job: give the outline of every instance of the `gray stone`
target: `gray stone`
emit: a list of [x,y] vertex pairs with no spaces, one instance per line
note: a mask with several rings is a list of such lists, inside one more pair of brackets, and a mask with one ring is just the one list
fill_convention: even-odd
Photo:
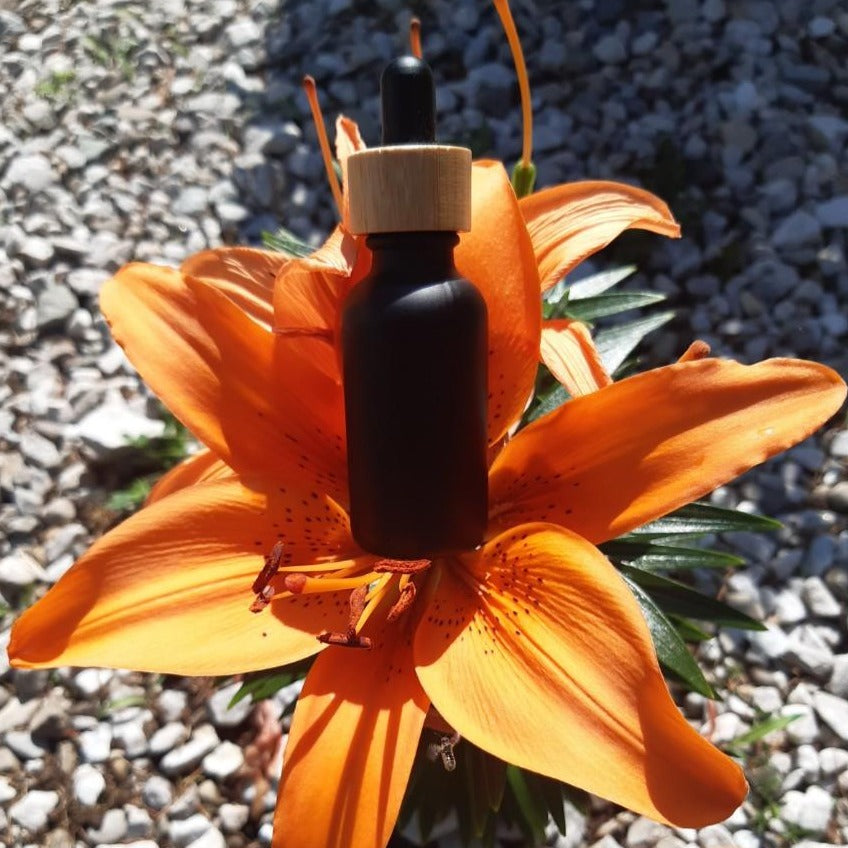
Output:
[[44,756],[45,750],[34,742],[30,732],[13,730],[5,733],[5,743],[7,747],[23,760],[38,760]]
[[20,247],[18,254],[28,265],[37,268],[42,267],[48,264],[54,254],[54,249],[52,243],[47,239],[37,236],[29,236]]
[[161,810],[170,804],[172,799],[172,790],[170,782],[163,777],[157,775],[153,775],[146,780],[142,787],[141,796],[144,803],[149,807],[155,810]]
[[617,35],[613,34],[609,34],[601,37],[595,45],[592,51],[595,57],[601,62],[605,64],[619,64],[625,61],[627,57],[627,51],[625,46]]
[[819,39],[828,37],[835,32],[836,26],[832,19],[822,16],[815,16],[809,23],[807,27],[807,32],[811,38]]
[[189,186],[182,190],[172,205],[172,209],[175,214],[188,216],[190,217],[200,215],[207,210],[208,202],[208,193],[206,189],[198,186]]
[[0,559],[0,585],[15,586],[26,586],[40,580],[47,581],[46,573],[39,563],[28,553],[20,549],[16,549],[9,555]]
[[58,792],[53,791],[30,790],[26,795],[10,807],[9,814],[12,821],[34,834],[41,832],[47,827],[49,817],[58,804],[59,800]]
[[40,154],[20,154],[12,159],[6,171],[3,181],[10,186],[18,186],[33,194],[43,191],[55,182],[57,177],[48,159]]
[[67,321],[79,305],[77,298],[69,288],[61,284],[50,282],[39,296],[36,304],[37,310],[37,326],[43,330],[52,328]]
[[843,613],[843,608],[835,598],[821,578],[817,576],[811,576],[804,581],[802,592],[803,599],[812,614],[821,618],[837,618]]
[[848,228],[848,195],[842,195],[818,204],[815,209],[815,215],[818,220],[824,227],[839,228]]
[[153,821],[149,813],[143,808],[130,804],[126,804],[124,808],[127,824],[127,838],[132,839],[138,839],[150,836],[153,832]]
[[831,676],[826,686],[826,690],[839,697],[848,699],[848,654],[841,654],[834,656],[833,669]]
[[163,435],[165,424],[160,420],[154,420],[136,412],[119,399],[112,398],[82,418],[69,432],[72,436],[80,439],[99,454],[105,454],[125,446],[129,441],[143,437],[154,438]]
[[803,210],[797,210],[784,219],[772,234],[771,240],[775,247],[789,250],[819,243],[821,236],[821,226],[818,220],[809,213]]
[[821,719],[842,741],[848,743],[848,701],[824,691],[816,691],[813,696],[813,703],[816,712]]

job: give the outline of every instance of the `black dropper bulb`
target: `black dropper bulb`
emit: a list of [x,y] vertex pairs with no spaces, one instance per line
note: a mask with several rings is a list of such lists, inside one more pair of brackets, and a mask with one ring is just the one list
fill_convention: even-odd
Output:
[[432,72],[427,63],[413,56],[402,56],[390,62],[384,70],[381,79],[382,128],[382,145],[426,144],[435,142],[436,137],[435,116],[435,86]]

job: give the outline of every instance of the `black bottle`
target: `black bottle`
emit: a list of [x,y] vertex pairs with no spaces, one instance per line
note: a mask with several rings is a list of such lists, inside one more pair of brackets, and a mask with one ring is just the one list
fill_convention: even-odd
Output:
[[459,276],[452,259],[458,231],[470,226],[470,152],[434,144],[434,98],[431,72],[424,63],[407,56],[388,65],[382,80],[384,146],[353,155],[347,162],[351,231],[368,233],[366,243],[373,253],[371,273],[353,289],[345,302],[341,321],[352,535],[370,553],[397,559],[415,559],[475,549],[483,540],[487,515],[487,323],[485,302],[474,285]]

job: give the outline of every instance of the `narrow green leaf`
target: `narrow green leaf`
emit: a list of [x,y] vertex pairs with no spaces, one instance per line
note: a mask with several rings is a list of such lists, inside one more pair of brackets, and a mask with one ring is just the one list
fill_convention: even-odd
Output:
[[672,311],[666,311],[661,313],[613,327],[600,330],[594,335],[594,340],[604,366],[609,374],[615,374],[639,343],[648,335],[671,320],[676,314]]
[[535,406],[531,409],[526,418],[526,423],[530,423],[560,407],[564,403],[570,399],[568,391],[561,385],[558,384],[547,392],[539,397]]
[[604,293],[634,274],[637,269],[635,265],[629,265],[590,275],[574,283],[568,287],[570,301],[587,299]]
[[634,580],[625,578],[641,607],[650,631],[660,663],[682,680],[691,690],[709,698],[714,698],[715,694],[703,674],[700,668],[672,622],[665,615],[653,600]]
[[701,568],[729,568],[744,565],[745,559],[722,551],[716,551],[709,549],[678,547],[673,545],[661,545],[631,537],[624,537],[604,544],[600,546],[604,553],[616,560],[623,560],[644,571],[665,571]]
[[296,236],[284,228],[280,228],[275,234],[267,231],[263,231],[262,236],[263,245],[270,250],[274,250],[283,252],[295,257],[301,257],[306,256],[313,252],[313,248],[301,240]]
[[766,629],[763,624],[723,603],[700,593],[686,585],[655,573],[640,570],[631,566],[621,565],[619,569],[623,575],[636,583],[648,593],[652,599],[665,613],[707,621],[729,627],[740,629],[761,631]]
[[783,729],[802,716],[802,712],[789,715],[772,716],[752,726],[749,730],[726,743],[725,747],[729,752],[739,754],[743,753],[745,748],[764,738],[767,734]]
[[712,638],[713,635],[698,627],[690,620],[676,616],[671,615],[667,617],[674,625],[681,638],[686,642],[701,642]]
[[590,322],[600,318],[647,306],[665,300],[665,295],[655,292],[628,292],[606,293],[578,301],[570,299],[564,310],[565,316],[581,321]]
[[276,692],[304,676],[309,665],[300,663],[294,666],[289,666],[246,674],[241,685],[228,704],[228,710],[249,696],[254,703],[273,696]]
[[548,819],[548,811],[546,805],[540,797],[532,791],[527,780],[527,773],[522,769],[513,765],[507,765],[506,772],[507,782],[520,813],[518,823],[522,830],[537,844],[543,842],[545,838],[545,829]]
[[632,536],[637,536],[641,539],[668,537],[676,535],[694,536],[707,534],[739,531],[760,532],[780,529],[781,524],[772,518],[714,506],[700,502],[694,502],[658,520],[632,531]]

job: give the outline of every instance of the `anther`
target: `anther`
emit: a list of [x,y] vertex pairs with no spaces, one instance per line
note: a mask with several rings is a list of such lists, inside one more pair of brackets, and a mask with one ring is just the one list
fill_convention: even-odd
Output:
[[271,551],[265,558],[265,562],[262,569],[252,585],[252,591],[259,595],[267,587],[271,580],[277,573],[280,567],[284,547],[281,541],[276,542]]
[[365,609],[368,590],[368,585],[363,585],[352,591],[350,597],[349,603],[350,607],[350,613],[348,629],[348,634],[356,636],[356,626]]
[[250,611],[253,613],[260,613],[269,605],[274,595],[274,589],[270,586],[265,586],[256,596],[250,607]]
[[414,583],[408,582],[401,590],[398,599],[390,609],[387,614],[387,622],[393,622],[410,609],[414,602],[416,595],[416,588]]
[[372,640],[368,637],[349,633],[328,632],[320,634],[317,638],[319,642],[328,645],[353,648],[368,649],[372,648]]
[[431,560],[427,559],[411,560],[404,560],[382,559],[376,562],[373,567],[373,571],[377,573],[410,574],[415,574],[426,570],[431,564]]

